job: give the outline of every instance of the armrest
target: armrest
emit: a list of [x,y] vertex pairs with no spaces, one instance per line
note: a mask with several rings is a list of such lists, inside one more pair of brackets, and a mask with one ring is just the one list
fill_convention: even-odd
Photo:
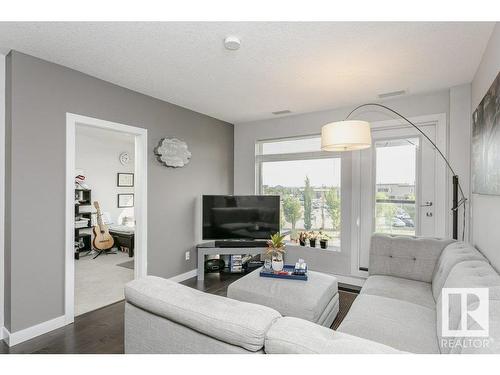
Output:
[[271,327],[266,335],[264,348],[267,354],[397,354],[402,352],[388,346],[372,341],[336,331],[305,320],[291,317],[285,317],[277,320]]
[[379,234],[374,234],[371,239],[370,251],[369,270],[369,275],[381,275],[398,277],[431,283],[433,274],[437,262],[444,248],[455,240],[426,237],[398,236]]

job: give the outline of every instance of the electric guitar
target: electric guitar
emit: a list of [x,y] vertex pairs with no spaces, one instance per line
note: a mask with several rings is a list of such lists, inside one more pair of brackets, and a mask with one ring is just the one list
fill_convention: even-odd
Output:
[[94,203],[94,205],[97,211],[97,225],[93,229],[94,236],[93,243],[94,248],[100,251],[108,250],[112,248],[114,244],[113,236],[112,238],[107,227],[102,220],[102,216],[99,204],[96,200]]

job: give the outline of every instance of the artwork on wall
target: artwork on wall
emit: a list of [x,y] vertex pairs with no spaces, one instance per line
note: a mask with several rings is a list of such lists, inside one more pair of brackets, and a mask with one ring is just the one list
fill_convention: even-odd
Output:
[[162,138],[157,146],[154,150],[155,156],[156,154],[158,160],[166,166],[171,167],[177,168],[182,167],[189,163],[191,157],[191,153],[188,149],[188,147],[186,143],[176,138]]
[[117,186],[120,187],[133,187],[134,185],[134,174],[132,173],[117,173]]
[[123,208],[134,207],[134,194],[132,193],[128,193],[126,194],[118,194],[118,208]]
[[500,71],[491,86],[473,114],[472,145],[472,183],[473,193],[479,194],[496,195],[500,195]]

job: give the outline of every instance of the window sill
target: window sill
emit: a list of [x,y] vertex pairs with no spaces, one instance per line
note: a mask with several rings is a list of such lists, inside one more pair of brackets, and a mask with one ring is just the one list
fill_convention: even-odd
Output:
[[336,252],[340,253],[342,249],[338,246],[329,246],[328,245],[326,249],[320,247],[320,246],[315,247],[311,247],[307,245],[305,246],[301,246],[300,244],[293,242],[287,242],[286,245],[287,247],[300,248],[306,249],[309,250],[317,250],[327,252]]

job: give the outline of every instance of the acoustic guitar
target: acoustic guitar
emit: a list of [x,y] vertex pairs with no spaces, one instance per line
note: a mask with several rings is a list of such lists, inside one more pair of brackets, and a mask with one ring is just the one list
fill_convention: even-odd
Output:
[[99,204],[96,200],[94,203],[94,205],[97,211],[97,225],[93,229],[94,236],[93,243],[94,248],[99,251],[103,251],[111,249],[113,247],[114,243],[113,237],[111,236],[107,227],[104,223],[102,219],[102,215]]

